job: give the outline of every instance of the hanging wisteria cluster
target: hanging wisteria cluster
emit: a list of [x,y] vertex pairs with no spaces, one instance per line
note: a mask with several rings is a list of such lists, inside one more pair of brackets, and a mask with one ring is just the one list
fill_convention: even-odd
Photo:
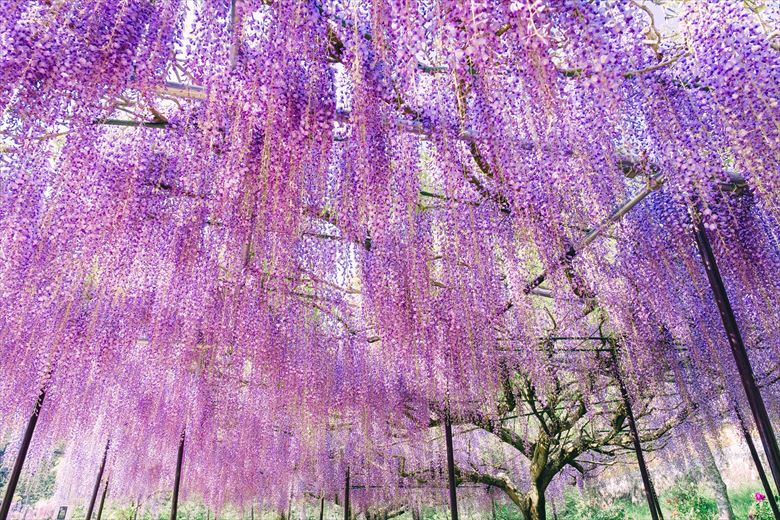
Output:
[[[169,489],[181,433],[187,432],[183,492],[217,506],[258,502],[282,509],[291,497],[338,495],[348,466],[367,503],[397,498],[404,483],[398,464],[441,467],[441,442],[427,432],[431,419],[495,408],[506,370],[520,372],[542,388],[556,371],[597,366],[595,357],[564,358],[539,347],[550,336],[591,336],[600,326],[621,342],[620,361],[631,393],[666,388],[669,373],[691,406],[716,412],[742,395],[693,239],[693,219],[701,218],[709,233],[760,381],[769,384],[780,361],[780,242],[780,43],[777,4],[721,0],[687,0],[665,21],[663,9],[648,2],[557,0],[292,0],[0,0],[0,414],[5,429],[17,433],[42,389],[47,391],[30,461],[66,440],[69,495],[86,497],[107,441],[113,496],[138,502],[159,489]],[[625,214],[614,210],[639,192],[638,204]],[[605,394],[582,387],[587,399],[598,401]]]

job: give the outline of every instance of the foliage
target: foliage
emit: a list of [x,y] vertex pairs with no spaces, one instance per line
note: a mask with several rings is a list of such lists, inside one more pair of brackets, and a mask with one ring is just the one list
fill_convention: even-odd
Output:
[[0,446],[0,490],[4,489],[10,470],[5,462],[5,456],[8,446],[8,442],[3,442]]
[[756,501],[755,498],[755,493],[761,488],[760,483],[755,483],[755,484],[737,488],[733,490],[729,490],[729,496],[736,518],[742,520],[747,518],[750,511]]
[[20,503],[25,507],[29,507],[54,495],[56,488],[57,466],[62,457],[63,453],[62,448],[56,448],[49,458],[43,460],[39,465],[36,472],[25,479],[21,479],[16,490],[16,494],[19,498]]
[[701,487],[691,478],[686,476],[675,484],[667,493],[664,501],[667,507],[671,509],[673,515],[682,520],[710,520],[717,517],[717,506],[714,500],[703,493]]
[[566,495],[564,509],[559,515],[560,520],[622,520],[626,518],[626,511],[625,500],[619,499],[606,506],[600,506],[589,500],[577,493],[570,493]]
[[[709,520],[717,517],[714,501],[707,490],[696,487],[690,478],[684,478],[662,493],[661,499],[665,517],[681,519],[704,519]],[[566,494],[564,509],[558,511],[558,520],[589,520],[593,518],[603,518],[603,510],[612,511],[622,511],[622,516],[606,517],[635,520],[650,520],[649,509],[643,499],[637,505],[622,497],[613,497],[607,501],[608,505],[601,509],[581,493],[572,491]],[[756,484],[729,490],[729,495],[736,519],[747,520],[749,514],[754,514],[753,520],[773,519],[767,501],[758,502],[755,498]],[[695,516],[694,511],[698,511],[699,516]],[[553,516],[548,513],[548,518]],[[674,517],[675,512],[678,516]]]
[[774,520],[774,515],[771,509],[769,502],[766,498],[766,496],[761,493],[754,493],[754,501],[749,510],[748,517],[751,520]]

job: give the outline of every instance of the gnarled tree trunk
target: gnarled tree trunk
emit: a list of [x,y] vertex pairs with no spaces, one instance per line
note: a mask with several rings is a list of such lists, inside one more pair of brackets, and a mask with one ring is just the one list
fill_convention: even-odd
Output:
[[527,512],[525,515],[526,520],[546,520],[546,508],[545,489],[541,486],[535,485],[529,490],[528,497],[528,505]]
[[531,462],[531,476],[532,480],[528,495],[528,514],[527,519],[532,520],[546,520],[546,507],[545,494],[546,488],[551,477],[548,476],[548,464],[550,461],[550,440],[548,436],[544,434],[540,434],[534,449],[533,456]]

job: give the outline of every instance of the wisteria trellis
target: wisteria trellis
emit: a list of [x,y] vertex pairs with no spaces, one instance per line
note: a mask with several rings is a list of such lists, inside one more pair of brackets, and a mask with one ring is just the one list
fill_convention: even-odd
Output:
[[[136,500],[169,485],[181,432],[188,432],[183,493],[201,495],[211,503],[250,503],[262,496],[282,506],[293,493],[338,493],[346,466],[365,469],[364,482],[397,482],[390,454],[400,433],[415,438],[427,425],[430,402],[458,410],[496,399],[500,363],[519,367],[542,382],[550,359],[533,347],[552,327],[588,335],[596,305],[624,346],[622,363],[634,387],[662,385],[679,343],[689,344],[691,361],[713,376],[687,384],[702,408],[725,384],[741,395],[717,312],[693,242],[692,210],[702,214],[760,381],[770,381],[778,364],[780,136],[780,63],[777,5],[723,0],[689,0],[678,5],[676,18],[662,30],[658,9],[638,2],[411,0],[407,1],[133,0],[2,0],[0,27],[0,309],[0,415],[6,428],[28,416],[42,387],[48,392],[32,450],[40,458],[56,440],[69,439],[71,471],[95,467],[109,438],[112,495]],[[608,218],[617,204],[645,188],[641,202],[619,219]],[[88,496],[91,479],[75,479],[73,494]],[[591,243],[580,251],[583,235],[605,219]],[[776,388],[766,387],[767,404],[777,414]],[[546,285],[530,283],[543,271]]]

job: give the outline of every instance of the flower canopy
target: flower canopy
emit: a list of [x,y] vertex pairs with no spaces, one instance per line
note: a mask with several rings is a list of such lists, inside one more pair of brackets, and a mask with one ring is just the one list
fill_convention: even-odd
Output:
[[[284,502],[292,495],[338,493],[347,465],[379,496],[400,485],[398,457],[440,466],[442,450],[426,436],[431,414],[494,406],[508,366],[543,386],[555,371],[588,371],[595,357],[539,347],[559,337],[586,338],[607,334],[620,341],[620,360],[631,390],[665,387],[670,375],[704,408],[738,396],[728,346],[693,240],[693,223],[700,219],[709,234],[760,383],[771,380],[780,357],[780,225],[780,44],[776,33],[780,6],[732,0],[689,0],[668,8],[638,1],[510,0],[0,0],[0,418],[15,433],[43,388],[47,393],[33,450],[39,458],[66,439],[74,494],[85,496],[107,440],[113,496],[136,500],[170,486],[180,434],[187,431],[183,491],[216,503]],[[583,377],[583,393],[600,396]]]

